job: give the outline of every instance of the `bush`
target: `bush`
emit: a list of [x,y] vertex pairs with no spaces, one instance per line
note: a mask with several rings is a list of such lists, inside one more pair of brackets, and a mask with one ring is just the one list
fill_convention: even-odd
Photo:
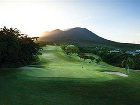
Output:
[[79,51],[78,47],[77,47],[73,45],[62,45],[61,48],[67,55],[76,54],[79,52]]
[[102,60],[100,57],[96,59],[95,59],[97,64],[101,62]]
[[15,28],[16,29],[11,28],[9,29],[5,27],[0,29],[0,66],[19,66],[29,64],[37,60],[37,56],[39,53],[41,49],[39,45],[33,41],[36,39],[26,36],[28,35],[22,34],[21,34],[19,30]]

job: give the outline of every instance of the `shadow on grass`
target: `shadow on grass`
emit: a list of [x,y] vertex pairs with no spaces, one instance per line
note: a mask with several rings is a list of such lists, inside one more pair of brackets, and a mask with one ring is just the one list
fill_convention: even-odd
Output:
[[41,65],[37,64],[39,65],[28,65],[28,67],[33,67],[40,68],[44,68],[46,66]]
[[29,105],[139,105],[140,101],[139,99],[140,97],[140,87],[137,83],[129,81],[126,80],[128,79],[119,79],[107,81],[102,81],[98,82],[88,78],[87,79],[79,78],[64,78],[60,77],[56,78],[51,77],[49,78],[28,78],[22,79],[18,78],[8,79],[0,79],[0,84],[2,84],[0,87],[0,105]]

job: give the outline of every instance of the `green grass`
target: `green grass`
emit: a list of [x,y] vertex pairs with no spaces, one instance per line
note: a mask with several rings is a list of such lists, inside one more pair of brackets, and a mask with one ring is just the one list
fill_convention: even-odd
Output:
[[120,72],[125,73],[125,70],[120,68],[111,66],[102,62],[98,64],[94,62],[90,63],[87,59],[86,61],[82,60],[75,55],[69,56],[65,55],[61,49],[57,46],[48,46],[44,48],[43,53],[40,57],[40,63],[37,65],[31,65],[23,67],[16,69],[4,69],[0,70],[0,105],[140,105],[140,72],[131,70],[130,74],[128,78],[103,73],[103,71],[116,71]]

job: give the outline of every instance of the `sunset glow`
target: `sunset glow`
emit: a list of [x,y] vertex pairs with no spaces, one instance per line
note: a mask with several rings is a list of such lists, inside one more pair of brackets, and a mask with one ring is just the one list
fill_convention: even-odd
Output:
[[46,31],[47,29],[51,29],[55,22],[57,24],[59,17],[56,18],[55,8],[51,7],[47,4],[43,5],[43,4],[34,3],[18,2],[9,2],[8,4],[4,2],[3,5],[1,3],[0,10],[1,14],[3,14],[0,21],[1,22],[0,26],[3,27],[1,26],[15,27],[19,29],[24,33],[31,35],[31,36],[38,35],[42,32]]
[[131,2],[134,0],[130,0],[127,2],[124,0],[85,0],[32,0],[19,0],[21,1],[13,0],[0,0],[0,27],[4,26],[18,28],[23,33],[25,33],[31,36],[40,36],[42,32],[47,31],[49,31],[55,29],[64,29],[76,27],[83,27],[87,28],[102,37],[116,41],[125,42],[129,42],[140,43],[139,41],[140,37],[140,30],[139,32],[140,25],[139,20],[140,22],[139,7],[140,2]]

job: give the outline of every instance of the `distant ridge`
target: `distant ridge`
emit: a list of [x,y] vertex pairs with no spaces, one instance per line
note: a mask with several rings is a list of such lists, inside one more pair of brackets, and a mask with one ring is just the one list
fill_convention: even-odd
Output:
[[113,47],[122,48],[138,49],[140,49],[140,44],[123,43],[116,42],[109,40],[103,38],[97,35],[89,30],[85,28],[78,27],[74,27],[76,28],[73,28],[63,31],[59,29],[54,30],[49,32],[45,32],[42,37],[39,38],[39,40],[51,43],[64,43],[84,45],[93,45],[93,44]]

